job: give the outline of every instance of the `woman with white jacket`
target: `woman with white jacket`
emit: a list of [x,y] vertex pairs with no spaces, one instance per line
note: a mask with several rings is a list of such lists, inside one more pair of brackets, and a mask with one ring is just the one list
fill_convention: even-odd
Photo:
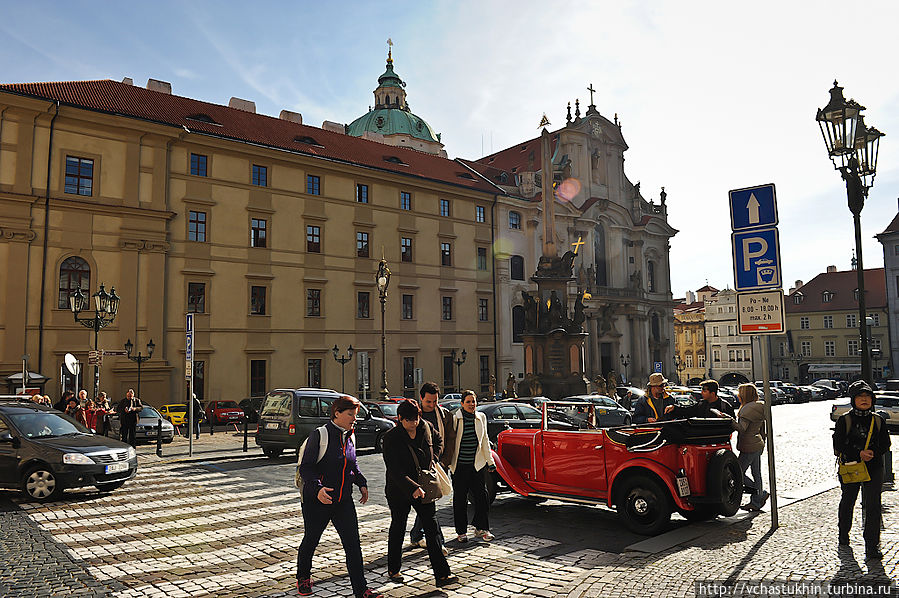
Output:
[[475,536],[489,542],[495,537],[489,532],[488,507],[485,476],[487,467],[495,467],[488,440],[486,415],[476,410],[477,402],[475,393],[469,389],[462,392],[462,406],[453,416],[453,425],[455,432],[455,448],[450,468],[452,472],[454,521],[458,541],[462,543],[467,542],[467,530],[468,524],[467,507],[469,490],[473,496],[475,510],[472,522],[475,528]]

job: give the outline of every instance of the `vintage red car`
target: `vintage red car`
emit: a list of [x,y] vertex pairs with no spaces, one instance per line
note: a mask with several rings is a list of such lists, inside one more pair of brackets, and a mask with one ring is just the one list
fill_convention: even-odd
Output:
[[720,515],[731,516],[739,509],[743,489],[741,468],[730,446],[731,420],[695,418],[648,424],[599,429],[594,427],[595,418],[590,417],[579,430],[546,429],[547,403],[541,406],[544,414],[542,429],[514,429],[500,432],[494,456],[496,467],[494,492],[501,487],[507,487],[520,495],[536,501],[551,499],[580,503],[590,503],[616,508],[625,525],[636,533],[652,535],[667,529],[674,509],[690,520],[704,520]]

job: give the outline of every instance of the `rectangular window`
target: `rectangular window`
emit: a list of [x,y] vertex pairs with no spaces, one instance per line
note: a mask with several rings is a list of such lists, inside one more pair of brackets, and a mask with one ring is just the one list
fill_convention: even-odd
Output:
[[486,220],[485,215],[485,210],[484,206],[476,206],[476,223],[485,223]]
[[321,289],[307,289],[306,297],[307,295],[306,315],[312,317],[316,317],[321,315]]
[[250,313],[253,315],[266,315],[266,296],[267,288],[263,286],[251,286],[251,300]]
[[267,167],[253,164],[252,169],[252,184],[256,186],[267,187]]
[[251,247],[265,248],[267,245],[267,221],[264,219],[251,218]]
[[250,396],[263,396],[267,393],[266,374],[266,360],[251,360],[250,365]]
[[827,316],[823,316],[823,328],[828,329],[833,328],[833,316],[831,315],[825,315]]
[[370,292],[357,292],[357,318],[364,319],[370,318]]
[[356,245],[357,257],[361,257],[365,258],[369,257],[369,233],[365,232],[356,232]]
[[442,299],[442,320],[449,321],[453,319],[453,298],[445,295]]
[[782,370],[782,379],[784,380],[788,380],[790,376],[789,369],[788,367],[783,367]]
[[734,362],[736,359],[734,350],[728,350],[728,359],[730,362]]
[[441,217],[450,217],[450,200],[446,199],[439,199],[439,211]]
[[206,242],[207,218],[206,212],[196,211],[191,210],[189,213],[188,241]]
[[713,326],[713,336],[717,337],[718,335],[719,337],[719,327],[717,326]]
[[442,386],[445,392],[451,392],[454,388],[454,377],[453,372],[454,364],[451,356],[443,356],[442,360],[443,368],[443,381]]
[[319,226],[307,225],[306,229],[307,233],[307,253],[321,253],[321,231]]
[[320,195],[320,177],[315,175],[307,175],[307,183],[306,190],[307,194],[312,195]]
[[685,367],[688,368],[692,368],[693,366],[693,355],[689,353],[685,355]]
[[848,356],[853,357],[860,355],[859,347],[860,341],[857,339],[849,339],[847,343]]
[[369,203],[369,190],[368,185],[364,184],[356,184],[356,202],[365,204]]
[[412,238],[402,237],[401,240],[401,261],[406,262],[413,262],[413,253]]
[[73,156],[67,156],[65,168],[65,182],[64,189],[65,193],[86,196],[92,196],[92,191],[93,167],[94,161],[91,159],[81,158]]
[[811,341],[800,341],[800,353],[802,357],[811,357]]
[[[489,390],[490,378],[490,359],[488,355],[479,355],[479,380],[482,392]],[[489,400],[493,400],[492,396]]]
[[733,325],[729,325],[728,328],[728,335],[731,336],[735,336],[736,334],[736,327]]
[[691,343],[691,332],[689,329],[685,329],[684,332],[684,339],[686,343]]
[[714,350],[713,353],[713,358],[714,362],[719,362],[721,361],[720,356],[720,350]]
[[800,329],[808,329],[810,328],[809,317],[807,316],[801,316],[800,319]]
[[414,319],[414,296],[409,294],[402,294],[402,319],[406,320],[410,320]]
[[483,271],[487,271],[487,249],[483,247],[477,247],[477,269]]
[[846,328],[857,328],[858,324],[857,314],[846,314]]
[[408,192],[400,192],[400,209],[405,210],[412,210],[411,201],[411,194]]
[[403,383],[404,389],[409,389],[414,388],[415,384],[414,377],[415,362],[414,357],[403,357]]
[[188,299],[187,312],[192,313],[205,313],[205,283],[188,283]]
[[443,266],[452,266],[452,255],[451,244],[447,242],[440,242],[441,264]]
[[780,344],[779,342],[779,357],[783,358],[786,354],[786,349],[787,345],[785,342],[781,342]]
[[867,315],[872,319],[872,325],[874,326],[878,326],[880,325],[879,318],[879,313],[872,313]]
[[517,230],[521,229],[521,214],[515,211],[509,211],[509,225],[510,229]]
[[484,298],[478,298],[478,321],[485,322],[489,320],[488,313],[489,315],[488,306],[488,299]]
[[193,391],[199,401],[205,400],[205,361],[194,361],[193,366]]
[[322,359],[307,359],[307,386],[313,388],[321,388],[322,378]]
[[871,338],[870,341],[870,349],[876,349],[881,350],[882,346],[881,344],[883,339],[879,338]]
[[705,354],[701,353],[697,355],[698,367],[701,368],[705,368],[706,365]]
[[894,245],[894,255],[895,255],[899,256],[899,245]]
[[203,177],[207,177],[207,156],[199,154],[191,153],[190,162],[190,174]]
[[824,351],[825,357],[835,357],[835,341],[824,341]]

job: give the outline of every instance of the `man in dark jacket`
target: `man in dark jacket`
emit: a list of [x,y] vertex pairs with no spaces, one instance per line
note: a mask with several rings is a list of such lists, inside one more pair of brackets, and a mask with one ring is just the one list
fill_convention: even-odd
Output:
[[834,426],[833,441],[834,451],[841,463],[864,462],[871,480],[860,483],[841,483],[842,496],[839,506],[839,547],[848,547],[854,507],[860,489],[865,517],[863,534],[866,548],[866,560],[876,560],[883,557],[880,550],[881,498],[884,454],[890,449],[891,441],[886,423],[883,418],[874,412],[874,394],[870,386],[864,381],[855,381],[848,387],[852,409],[838,419]]
[[135,395],[133,389],[128,389],[126,396],[120,403],[118,407],[118,411],[120,420],[120,426],[121,440],[130,444],[136,447],[136,427],[140,412],[143,408],[142,402]]
[[728,403],[720,399],[717,394],[719,387],[718,383],[714,380],[706,380],[701,383],[701,390],[702,400],[693,405],[686,407],[674,406],[666,407],[665,413],[674,418],[681,419],[693,417],[702,418],[712,418],[719,417],[714,411],[719,411],[726,414],[731,417],[734,417],[734,412],[732,406]]
[[[435,448],[434,458],[440,462],[446,470],[452,459],[452,451],[455,446],[455,436],[452,415],[448,410],[438,404],[439,388],[435,382],[427,382],[420,388],[421,408],[421,419],[429,423],[435,436],[440,442],[434,444]],[[424,530],[417,513],[410,532],[410,540],[412,545],[424,548],[426,544],[424,538]],[[448,554],[442,530],[438,524],[438,538],[441,550],[445,556]]]
[[674,406],[674,400],[665,391],[665,384],[669,381],[660,373],[653,373],[650,376],[645,395],[638,400],[634,412],[633,423],[637,424],[648,423],[653,423],[663,419],[668,409]]

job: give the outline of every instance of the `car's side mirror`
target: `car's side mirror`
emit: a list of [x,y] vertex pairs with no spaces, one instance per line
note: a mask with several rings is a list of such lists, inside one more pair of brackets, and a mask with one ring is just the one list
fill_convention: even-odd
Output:
[[13,443],[13,438],[12,434],[8,431],[3,431],[5,432],[0,432],[0,443]]

